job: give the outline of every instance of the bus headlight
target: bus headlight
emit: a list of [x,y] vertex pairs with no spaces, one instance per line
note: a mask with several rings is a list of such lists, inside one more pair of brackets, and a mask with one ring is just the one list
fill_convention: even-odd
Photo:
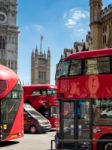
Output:
[[101,131],[99,127],[97,127],[93,129],[93,133],[96,133]]

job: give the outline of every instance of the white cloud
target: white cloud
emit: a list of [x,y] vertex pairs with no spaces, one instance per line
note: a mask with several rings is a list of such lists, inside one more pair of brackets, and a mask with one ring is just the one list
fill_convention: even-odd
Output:
[[32,24],[33,29],[37,31],[40,31],[44,28],[40,25],[35,25],[37,24],[33,25]]
[[63,18],[65,21],[65,26],[69,28],[73,28],[77,23],[83,19],[85,19],[89,17],[89,12],[85,11],[86,10],[81,10],[77,8],[72,8],[74,9],[70,9],[68,12],[64,14]]
[[35,25],[27,26],[29,25],[25,26],[25,30],[28,30],[26,31],[30,30],[39,31],[39,32],[43,30],[43,26],[42,26],[38,24],[33,24]]
[[81,28],[76,31],[80,32],[84,32],[86,30],[83,28]]

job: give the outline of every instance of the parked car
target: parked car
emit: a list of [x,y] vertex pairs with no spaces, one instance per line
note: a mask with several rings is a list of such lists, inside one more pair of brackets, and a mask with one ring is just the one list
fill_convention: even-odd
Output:
[[112,117],[112,107],[108,108],[102,111],[101,114],[102,116],[107,117]]
[[48,119],[47,119],[38,112],[29,104],[24,104],[24,130],[25,132],[29,132],[34,134],[37,133],[41,133],[46,132],[51,130],[51,125]]

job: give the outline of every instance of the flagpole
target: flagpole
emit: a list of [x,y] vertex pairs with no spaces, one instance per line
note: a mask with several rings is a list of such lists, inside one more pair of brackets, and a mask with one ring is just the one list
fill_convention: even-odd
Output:
[[42,44],[43,36],[41,34],[40,39],[40,52],[42,49]]
[[40,52],[42,48],[42,41],[40,36]]

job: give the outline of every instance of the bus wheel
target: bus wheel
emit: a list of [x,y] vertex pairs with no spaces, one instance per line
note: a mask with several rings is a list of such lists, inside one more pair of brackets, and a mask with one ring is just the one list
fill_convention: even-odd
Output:
[[33,125],[29,127],[31,128],[29,129],[30,133],[34,134],[37,133],[37,129],[36,126]]
[[109,142],[106,144],[104,149],[107,150],[112,150],[112,142],[109,143]]
[[[109,141],[103,141],[98,143],[98,150],[112,150],[112,136],[107,136],[109,137],[105,137],[101,140],[107,140]],[[108,140],[110,139],[110,141]]]

